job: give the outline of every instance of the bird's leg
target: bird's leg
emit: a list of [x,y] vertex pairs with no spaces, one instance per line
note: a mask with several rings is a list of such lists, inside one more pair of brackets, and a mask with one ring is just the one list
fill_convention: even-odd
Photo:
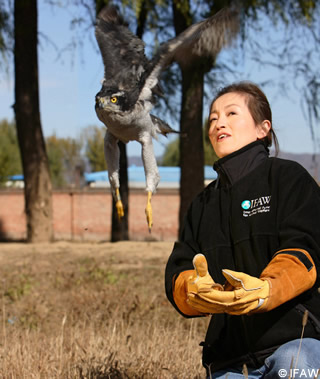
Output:
[[152,211],[151,200],[152,196],[152,192],[150,191],[148,191],[147,203],[145,211],[146,214],[149,231],[151,234],[151,229],[153,224]]
[[124,208],[122,203],[119,189],[120,185],[119,178],[119,161],[120,153],[119,148],[117,142],[118,142],[117,138],[110,134],[107,129],[104,141],[104,148],[105,158],[107,165],[109,180],[111,185],[117,213],[119,220],[124,216]]
[[151,135],[148,133],[146,133],[141,137],[140,142],[142,146],[142,156],[143,162],[146,178],[146,188],[148,195],[147,201],[147,205],[145,211],[147,219],[148,226],[150,233],[153,223],[152,212],[151,199],[152,195],[155,191],[159,182],[160,178],[157,166],[157,163],[154,155],[152,139]]
[[116,188],[115,191],[115,204],[117,212],[118,217],[119,221],[124,215],[124,210],[120,195],[119,188]]

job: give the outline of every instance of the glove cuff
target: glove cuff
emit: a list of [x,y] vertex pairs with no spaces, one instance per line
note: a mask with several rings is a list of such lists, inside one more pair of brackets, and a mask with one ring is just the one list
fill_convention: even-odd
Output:
[[277,253],[261,274],[260,279],[267,280],[270,286],[270,291],[268,301],[260,307],[258,311],[269,311],[301,294],[312,287],[315,283],[317,275],[316,269],[313,261],[310,255],[307,251],[300,249],[289,249],[287,250],[282,250]]

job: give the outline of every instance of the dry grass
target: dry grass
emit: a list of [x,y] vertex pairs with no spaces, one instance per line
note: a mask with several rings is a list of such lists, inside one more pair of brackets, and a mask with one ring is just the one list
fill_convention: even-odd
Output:
[[165,297],[164,288],[164,268],[173,243],[137,242],[90,244],[78,244],[61,242],[48,245],[0,244],[0,259],[1,271],[0,378],[171,378],[205,378],[205,372],[201,365],[201,348],[198,343],[204,338],[208,319],[185,320],[174,310]]

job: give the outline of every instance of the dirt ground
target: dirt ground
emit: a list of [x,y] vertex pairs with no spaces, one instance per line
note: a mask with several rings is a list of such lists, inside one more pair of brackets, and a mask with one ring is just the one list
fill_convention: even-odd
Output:
[[0,243],[0,267],[3,265],[11,265],[22,266],[30,264],[35,265],[39,268],[45,269],[53,264],[64,263],[80,259],[81,257],[92,258],[99,260],[103,260],[107,259],[111,265],[120,269],[125,269],[131,267],[142,268],[142,266],[148,262],[157,261],[157,263],[164,267],[171,252],[173,247],[173,242],[140,242],[124,241],[126,242],[108,243],[83,243],[61,242],[37,244],[11,243]]
[[163,263],[167,260],[173,248],[173,242],[140,242],[128,241],[113,243],[104,242],[100,243],[91,242],[85,243],[68,242],[62,241],[61,242],[33,244],[19,243],[0,243],[0,264],[23,264],[34,261],[38,263],[41,262],[45,265],[67,252],[66,258],[69,259],[85,256],[93,256],[97,258],[102,257],[110,257],[115,256],[124,264],[133,265],[131,264],[139,265],[143,260],[158,259]]
[[190,378],[204,378],[205,372],[201,364],[201,348],[198,344],[203,340],[209,318],[185,319],[178,314],[166,298],[164,287],[164,276],[165,266],[173,246],[173,242],[136,242],[128,241],[115,243],[84,243],[58,242],[47,244],[0,243],[0,378]]

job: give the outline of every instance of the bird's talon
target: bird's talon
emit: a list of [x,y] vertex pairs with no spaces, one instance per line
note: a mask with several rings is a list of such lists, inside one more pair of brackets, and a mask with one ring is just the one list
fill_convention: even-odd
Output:
[[123,216],[124,218],[124,210],[123,205],[121,200],[118,200],[116,203],[116,208],[118,216],[119,221]]
[[152,192],[148,192],[148,196],[147,205],[145,211],[145,215],[146,213],[147,220],[149,231],[151,234],[151,229],[153,225],[152,211],[151,200]]
[[149,233],[151,233],[152,225],[153,227],[152,216],[152,210],[150,205],[150,209],[146,208],[145,213],[146,213],[147,221],[148,225]]

